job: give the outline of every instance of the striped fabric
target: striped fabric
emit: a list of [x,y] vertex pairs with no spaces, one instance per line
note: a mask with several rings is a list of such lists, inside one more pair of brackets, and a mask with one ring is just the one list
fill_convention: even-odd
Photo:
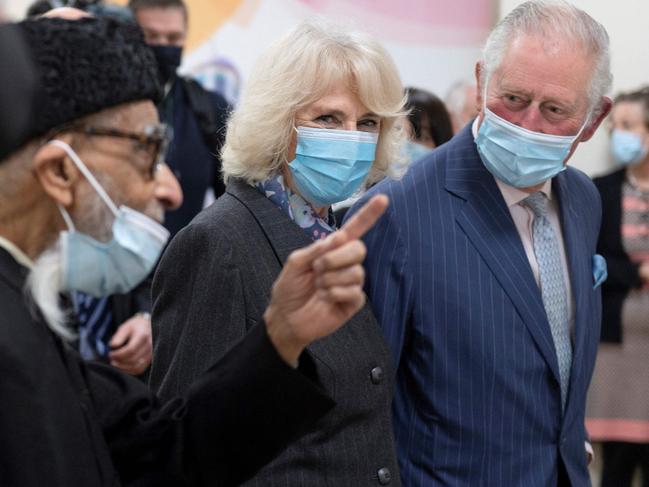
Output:
[[574,355],[565,414],[562,419],[559,369],[552,336],[539,290],[511,216],[495,181],[479,159],[469,127],[411,168],[401,180],[380,182],[351,212],[376,191],[389,195],[390,205],[386,213],[365,238],[368,250],[366,289],[398,366],[397,387],[393,409],[395,433],[403,483],[407,486],[556,486],[560,460],[564,463],[573,486],[590,485],[584,450],[584,402],[597,350],[600,316],[600,291],[593,289],[592,259],[599,229],[600,207],[597,191],[586,176],[570,168],[555,178],[552,189],[558,198],[575,305]]
[[[649,354],[649,290],[645,288],[632,289],[627,293],[622,307],[621,318],[623,329],[623,343],[601,343],[592,384],[589,391],[587,428],[592,438],[598,441],[617,441],[639,443],[649,443],[649,381],[647,377],[647,367]],[[649,191],[644,191],[628,180],[622,184],[622,211],[621,228],[622,244],[631,261],[639,263],[649,259]]]
[[89,360],[107,360],[108,354],[110,350],[109,344],[113,331],[113,319],[110,304],[109,297],[97,298],[81,292],[75,291],[73,294],[73,304],[78,323],[79,343],[79,352],[84,359]]

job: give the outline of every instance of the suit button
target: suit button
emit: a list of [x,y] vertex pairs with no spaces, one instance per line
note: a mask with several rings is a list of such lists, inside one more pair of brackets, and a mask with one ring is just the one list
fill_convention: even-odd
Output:
[[390,483],[391,481],[391,474],[388,468],[382,468],[378,470],[378,479],[380,484],[382,485],[386,485]]
[[371,380],[373,384],[378,384],[383,381],[384,374],[382,368],[377,366],[371,370],[370,377],[371,375]]

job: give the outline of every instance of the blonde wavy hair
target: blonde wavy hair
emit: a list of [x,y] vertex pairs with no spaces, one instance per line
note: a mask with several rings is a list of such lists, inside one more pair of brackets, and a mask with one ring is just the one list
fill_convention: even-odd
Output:
[[362,103],[371,111],[380,117],[381,121],[376,157],[366,184],[377,181],[388,175],[397,176],[403,169],[403,157],[400,150],[403,133],[394,123],[404,114],[404,93],[397,70],[390,56],[380,44],[370,36],[321,20],[311,20],[299,24],[266,51],[255,64],[237,109],[233,113],[228,123],[225,143],[221,152],[223,177],[226,184],[232,176],[254,183],[265,180],[287,163],[287,155],[294,132],[296,112],[321,98],[337,83],[351,83]]

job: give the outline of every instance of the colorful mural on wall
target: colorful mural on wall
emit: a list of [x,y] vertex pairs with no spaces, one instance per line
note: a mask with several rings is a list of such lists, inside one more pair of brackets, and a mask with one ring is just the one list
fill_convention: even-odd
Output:
[[318,16],[344,22],[377,36],[392,55],[403,76],[404,83],[423,87],[443,95],[448,86],[458,79],[470,79],[481,45],[494,22],[497,0],[399,0],[271,0],[187,0],[190,11],[190,31],[183,68],[185,72],[196,77],[208,87],[222,92],[232,101],[236,100],[254,61],[266,46],[303,18]]

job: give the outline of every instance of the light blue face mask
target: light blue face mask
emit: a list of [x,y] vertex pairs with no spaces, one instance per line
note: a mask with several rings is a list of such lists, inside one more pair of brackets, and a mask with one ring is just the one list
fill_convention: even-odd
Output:
[[407,158],[409,162],[414,162],[421,159],[425,157],[432,152],[432,149],[416,142],[412,141],[408,141],[404,146],[405,153]]
[[483,99],[483,110],[484,116],[476,140],[477,149],[485,166],[493,176],[511,186],[519,188],[527,188],[539,185],[552,178],[565,169],[565,162],[574,143],[582,133],[588,121],[587,117],[577,134],[573,136],[561,136],[545,134],[528,130],[518,126],[498,116],[486,107],[486,83]]
[[298,191],[306,200],[317,208],[325,207],[349,198],[358,190],[368,175],[374,161],[378,134],[367,132],[297,127],[297,136],[296,157],[288,166]]
[[641,136],[632,132],[614,129],[611,135],[611,152],[616,162],[621,166],[633,165],[638,163],[646,157],[648,150],[644,145]]
[[62,257],[62,291],[81,291],[96,297],[101,297],[130,291],[146,278],[156,263],[169,237],[169,233],[164,227],[145,215],[123,205],[118,209],[107,194],[75,152],[66,143],[59,140],[49,142],[65,151],[115,216],[112,228],[112,239],[108,242],[104,243],[76,230],[69,214],[63,207],[58,206],[69,230],[61,232],[60,241]]

